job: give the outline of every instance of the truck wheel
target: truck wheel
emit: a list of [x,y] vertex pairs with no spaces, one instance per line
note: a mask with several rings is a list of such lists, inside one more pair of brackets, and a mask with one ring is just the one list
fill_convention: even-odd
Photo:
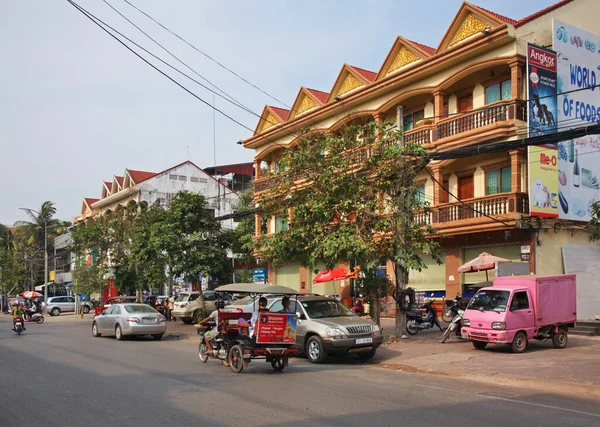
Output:
[[488,343],[483,341],[472,341],[472,344],[476,349],[481,350],[485,349]]
[[513,354],[514,353],[522,353],[526,351],[528,344],[527,336],[526,336],[525,332],[521,331],[515,335],[513,342],[511,346]]
[[567,345],[568,341],[568,335],[566,330],[561,328],[562,329],[559,329],[558,333],[552,335],[552,340],[554,348],[560,349],[564,349]]
[[327,360],[327,353],[325,349],[322,341],[319,336],[311,336],[308,340],[306,346],[306,353],[308,360],[312,363],[318,364],[323,363]]

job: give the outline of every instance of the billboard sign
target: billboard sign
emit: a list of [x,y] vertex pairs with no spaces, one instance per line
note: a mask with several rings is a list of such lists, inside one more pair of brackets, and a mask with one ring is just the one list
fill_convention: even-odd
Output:
[[530,137],[551,134],[557,132],[557,120],[558,116],[556,95],[557,93],[557,63],[556,52],[528,43],[527,48],[527,67],[528,83],[527,88],[528,110],[528,128]]
[[275,313],[260,313],[257,321],[256,334],[256,343],[269,344],[294,344],[296,339],[297,318],[295,314]]
[[600,124],[600,88],[595,86],[600,84],[600,37],[572,26],[561,21],[553,19],[553,47],[557,54],[557,61],[558,93],[564,93],[558,96],[558,120],[561,130],[593,124]]
[[545,145],[543,146],[529,146],[528,151],[530,215],[535,216],[549,218],[559,218],[559,213],[558,205],[559,201],[558,176],[559,163],[558,158],[557,147],[553,145]]
[[559,158],[558,169],[559,197],[559,218],[586,222],[591,219],[591,206],[600,199],[600,135],[589,135],[571,140],[563,141],[558,144],[558,154]]

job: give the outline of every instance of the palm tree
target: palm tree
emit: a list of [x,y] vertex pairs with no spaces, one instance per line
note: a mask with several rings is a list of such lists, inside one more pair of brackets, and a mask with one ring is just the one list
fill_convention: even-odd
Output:
[[25,230],[26,244],[30,246],[43,247],[45,228],[49,229],[59,223],[57,219],[53,218],[56,213],[56,209],[54,203],[50,201],[46,201],[42,205],[40,209],[36,211],[29,209],[22,209],[28,214],[30,221],[19,221],[14,224],[16,228],[24,228]]

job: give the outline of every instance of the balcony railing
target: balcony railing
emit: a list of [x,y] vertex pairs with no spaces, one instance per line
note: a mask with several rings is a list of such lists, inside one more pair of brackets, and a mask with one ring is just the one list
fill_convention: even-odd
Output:
[[427,127],[419,128],[408,131],[405,132],[404,137],[404,141],[419,144],[419,145],[428,144],[431,142],[431,135],[433,127],[428,125]]
[[452,222],[476,218],[493,217],[514,213],[529,214],[529,203],[527,193],[505,193],[503,194],[482,197],[468,200],[463,203],[457,202],[444,204],[432,207],[429,213],[420,212],[415,217],[415,222],[425,225],[433,225],[434,227],[439,224]]
[[448,119],[438,124],[435,129],[433,139],[434,141],[456,135],[473,130],[483,128],[493,124],[510,121],[515,119],[522,120],[526,120],[527,116],[526,107],[526,103],[513,104],[515,103],[507,103],[493,106],[470,113],[461,114],[457,117]]

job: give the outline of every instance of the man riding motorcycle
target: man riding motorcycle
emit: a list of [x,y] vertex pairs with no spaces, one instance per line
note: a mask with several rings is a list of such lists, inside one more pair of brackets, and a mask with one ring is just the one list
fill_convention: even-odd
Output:
[[[14,302],[13,303],[12,311],[13,323],[13,330],[15,330],[16,319],[20,318],[23,319],[23,310],[20,304],[16,301]],[[22,321],[23,330],[27,330],[26,329],[24,322]]]

